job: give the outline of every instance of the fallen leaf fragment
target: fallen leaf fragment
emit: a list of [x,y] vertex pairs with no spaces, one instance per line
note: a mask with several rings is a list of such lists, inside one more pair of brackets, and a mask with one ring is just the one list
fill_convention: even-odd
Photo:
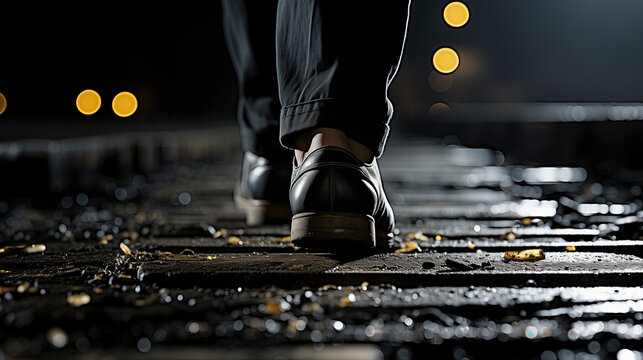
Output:
[[304,264],[295,264],[290,267],[294,268],[303,268],[304,266]]
[[0,254],[6,253],[7,254],[19,252],[31,254],[34,253],[43,252],[46,250],[46,246],[43,244],[33,244],[28,246],[26,245],[14,245],[6,246],[0,249]]
[[474,243],[470,242],[469,243],[468,247],[473,250],[474,248],[475,250],[476,246]]
[[366,291],[368,288],[369,283],[368,282],[364,282],[360,285],[360,289],[363,291]]
[[113,236],[112,234],[108,234],[101,238],[100,242],[99,240],[99,245],[104,245],[108,243],[109,241],[113,240]]
[[408,239],[413,240],[429,241],[429,237],[418,231],[419,232],[413,232],[408,234]]
[[302,307],[302,311],[311,313],[313,312],[317,312],[321,310],[321,305],[318,303],[304,303]]
[[18,286],[16,290],[17,290],[18,293],[22,293],[26,292],[29,288],[30,287],[30,283],[28,282],[24,282]]
[[421,252],[422,251],[417,242],[413,241],[408,241],[410,242],[405,242],[401,243],[401,248],[396,250],[395,251],[396,254],[405,253],[409,253],[415,251]]
[[126,256],[131,256],[132,254],[132,253],[129,247],[125,244],[121,242],[120,245],[120,247],[123,252]]
[[533,260],[541,260],[545,258],[544,253],[542,249],[527,249],[529,250],[515,251],[509,251],[505,252],[504,256],[504,260],[514,260],[518,261]]
[[283,313],[283,311],[281,308],[280,304],[276,302],[270,302],[265,304],[264,313],[271,314],[276,314]]
[[218,230],[214,233],[213,238],[215,239],[226,236],[227,234],[227,229],[223,228],[219,230]]
[[509,240],[511,241],[516,239],[517,237],[515,233],[511,232],[508,233],[501,238],[504,239]]
[[232,236],[228,238],[227,242],[232,245],[242,245],[242,243],[241,239],[235,236]]
[[28,246],[23,249],[23,252],[30,254],[35,253],[43,252],[46,250],[46,246],[43,244],[33,244],[29,246]]
[[339,307],[342,308],[352,306],[353,302],[349,297],[350,296],[345,296],[341,298],[340,301]]
[[574,246],[567,246],[564,248],[568,251],[576,251],[576,247]]
[[87,304],[91,301],[91,298],[89,294],[83,293],[81,293],[77,294],[67,295],[67,302],[70,306],[77,307]]

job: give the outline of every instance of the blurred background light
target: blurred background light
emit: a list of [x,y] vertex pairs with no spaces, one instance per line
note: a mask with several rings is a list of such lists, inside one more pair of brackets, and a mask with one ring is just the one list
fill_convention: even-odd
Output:
[[437,102],[432,105],[429,110],[429,116],[440,116],[445,114],[449,112],[450,111],[450,107],[446,104],[441,102]]
[[101,100],[100,96],[95,90],[88,89],[81,92],[78,96],[76,100],[76,105],[78,109],[82,114],[87,115],[91,115],[97,112],[101,105]]
[[136,97],[132,93],[128,92],[121,92],[115,96],[112,102],[112,109],[118,116],[123,117],[129,117],[137,110],[138,104]]
[[441,74],[436,71],[432,71],[429,76],[428,82],[432,89],[438,92],[445,92],[451,89],[453,85],[453,77],[450,75]]
[[448,47],[444,47],[439,49],[434,53],[433,58],[433,65],[435,69],[441,73],[446,74],[451,73],[456,70],[459,64],[459,59],[458,55],[456,51]]
[[1,114],[6,110],[7,104],[6,98],[1,92],[0,95],[0,114]]
[[445,8],[443,12],[443,16],[444,20],[449,26],[457,28],[464,26],[468,22],[470,14],[467,6],[461,2],[456,1],[448,4]]

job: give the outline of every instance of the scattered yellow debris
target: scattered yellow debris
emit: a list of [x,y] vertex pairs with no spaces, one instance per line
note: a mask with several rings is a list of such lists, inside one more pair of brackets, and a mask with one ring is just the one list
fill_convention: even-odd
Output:
[[[341,297],[339,307],[342,308],[352,306],[353,302],[350,295]],[[352,297],[353,297],[354,300],[354,294]]]
[[[39,278],[44,278],[52,276],[48,274],[37,273],[35,274],[23,274],[19,275],[21,277]],[[17,274],[13,276],[19,276]]]
[[303,268],[304,266],[304,264],[295,264],[290,267],[294,268]]
[[364,282],[360,285],[360,289],[364,291],[366,291],[368,288],[369,283],[368,282]]
[[326,284],[328,285],[324,285],[322,288],[323,291],[326,291],[330,289],[337,289],[337,286],[332,284]]
[[85,293],[80,293],[78,294],[74,294],[67,296],[67,302],[70,306],[77,307],[87,304],[91,301],[91,298],[89,294]]
[[123,274],[122,274],[118,277],[125,279],[131,279],[132,277],[131,275]]
[[22,293],[26,292],[29,288],[30,287],[30,283],[28,282],[23,282],[16,289],[18,293]]
[[442,236],[440,235],[436,235],[435,238],[436,241],[440,241],[442,240]]
[[22,251],[29,254],[43,252],[46,250],[46,246],[43,244],[33,244],[27,247]]
[[212,260],[216,259],[216,256],[211,256],[209,255],[205,258],[208,260]]
[[235,236],[232,236],[228,238],[227,242],[232,245],[242,245],[243,243],[240,238],[239,238]]
[[140,236],[138,232],[134,231],[130,232],[131,231],[126,231],[121,234],[126,238],[128,238],[132,240],[133,241],[137,241]]
[[522,224],[526,226],[528,226],[532,224],[532,220],[529,218],[523,218],[522,220]]
[[93,289],[94,293],[99,294],[103,293],[103,289],[101,288],[97,288],[99,287]]
[[504,257],[505,260],[516,260],[520,261],[527,260],[541,260],[545,258],[544,253],[542,249],[527,249],[529,250],[515,251],[509,251],[505,252]]
[[14,245],[6,246],[0,249],[0,254],[6,253],[10,253],[21,252],[30,254],[34,253],[43,252],[46,250],[46,246],[43,244],[33,244],[28,246],[26,245]]
[[418,231],[419,232],[413,232],[408,234],[408,239],[413,240],[428,241],[429,239],[429,237]]
[[312,313],[312,312],[316,312],[321,310],[321,308],[320,304],[316,303],[304,303],[302,307],[302,311]]
[[268,302],[270,303],[266,303],[265,306],[264,313],[271,314],[276,314],[283,313],[283,311],[280,306],[279,303],[275,302]]
[[576,247],[574,246],[567,246],[564,248],[568,251],[576,251]]
[[167,252],[166,253],[162,253],[158,255],[158,259],[163,260],[185,260],[190,261],[203,260],[207,258],[197,257],[193,257],[185,255],[175,255],[171,253]]
[[508,233],[502,237],[502,239],[511,240],[515,240],[517,237],[515,233],[511,232]]
[[476,253],[483,253],[485,252],[481,249],[476,249]]
[[100,273],[95,275],[93,280],[95,281],[99,281],[103,279],[104,273]]
[[100,242],[99,240],[99,245],[104,245],[108,243],[109,241],[113,240],[113,236],[112,234],[108,234],[101,238]]
[[291,236],[285,236],[281,238],[278,240],[281,242],[291,242]]
[[6,270],[0,270],[0,274],[10,274],[11,272],[12,271]]
[[218,238],[223,237],[227,235],[227,229],[223,228],[218,230],[217,230],[213,236],[213,238],[217,239]]
[[120,247],[123,252],[126,256],[131,256],[132,254],[132,253],[129,247],[125,244],[121,242],[120,245]]
[[13,252],[16,250],[22,250],[27,246],[23,245],[16,245],[14,246],[6,246],[0,249],[0,254],[4,253],[8,253]]
[[410,242],[405,242],[401,243],[402,248],[395,250],[396,254],[413,252],[414,251],[421,251],[421,249],[415,241],[408,241]]
[[473,250],[474,248],[475,250],[476,246],[474,243],[470,242],[469,243],[468,247]]

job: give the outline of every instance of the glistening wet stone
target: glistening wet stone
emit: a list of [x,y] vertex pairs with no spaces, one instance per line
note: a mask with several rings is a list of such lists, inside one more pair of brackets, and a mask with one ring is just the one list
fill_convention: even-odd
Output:
[[[558,354],[582,357],[601,346],[597,354],[617,355],[618,351],[637,349],[643,333],[643,252],[641,200],[634,190],[642,180],[634,178],[619,184],[594,185],[601,181],[540,184],[514,180],[513,166],[503,164],[503,155],[491,150],[392,142],[380,163],[386,188],[396,212],[398,228],[392,250],[345,254],[316,253],[290,244],[288,224],[246,228],[243,216],[233,205],[231,194],[238,172],[237,153],[231,148],[207,162],[182,163],[156,172],[106,182],[103,193],[66,194],[53,208],[39,209],[25,203],[2,206],[0,224],[3,246],[45,244],[43,252],[0,254],[0,351],[9,357],[39,356],[58,357],[82,351],[90,358],[96,354],[135,358],[143,351],[156,357],[231,355],[241,357],[315,355],[348,358],[350,354],[388,358],[433,357],[483,358],[489,354],[517,353],[536,359]],[[536,248],[545,252],[543,261],[503,262],[504,252]],[[411,240],[417,243],[422,252],[393,253]]]

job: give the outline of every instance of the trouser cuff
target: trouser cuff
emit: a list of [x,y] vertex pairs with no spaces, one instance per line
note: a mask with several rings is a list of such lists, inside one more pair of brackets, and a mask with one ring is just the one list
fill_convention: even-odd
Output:
[[385,109],[378,109],[374,106],[369,108],[359,108],[354,105],[347,107],[342,105],[335,99],[321,99],[282,107],[280,118],[280,141],[282,145],[290,149],[294,149],[295,141],[300,132],[322,127],[333,128],[345,132],[348,137],[366,146],[373,151],[376,158],[382,155],[390,128],[387,123],[389,118],[388,111],[388,104],[385,104]]

